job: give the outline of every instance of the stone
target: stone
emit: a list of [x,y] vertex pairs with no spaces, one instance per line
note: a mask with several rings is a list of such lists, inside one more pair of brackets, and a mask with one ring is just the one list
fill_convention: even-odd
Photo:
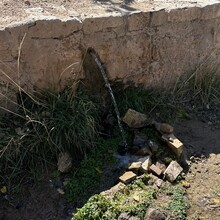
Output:
[[153,164],[152,164],[149,169],[150,169],[150,171],[158,176],[160,176],[162,174],[162,170]]
[[153,141],[150,140],[148,144],[152,152],[152,153],[156,153],[159,147],[158,144]]
[[132,216],[128,219],[131,220],[140,220],[140,218],[136,216]]
[[181,185],[185,188],[189,188],[190,187],[190,183],[188,181],[184,180],[182,182],[181,180]]
[[142,172],[147,173],[149,172],[149,167],[151,166],[152,162],[151,163],[151,158],[149,155],[141,165],[141,168]]
[[166,143],[171,150],[178,156],[176,157],[180,157],[183,152],[183,148],[184,146],[182,142],[173,135],[175,134],[164,134],[161,139],[165,142],[166,142]]
[[173,182],[176,180],[176,179],[180,174],[183,170],[183,169],[176,161],[172,161],[167,168],[164,173],[165,176],[168,181]]
[[127,213],[125,212],[124,212],[119,215],[118,220],[129,220],[131,216]]
[[162,170],[163,173],[165,171],[167,167],[166,167],[165,163],[164,163],[160,160],[159,160],[156,162],[156,166]]
[[128,170],[134,171],[135,172],[139,172],[137,171],[141,168],[142,162],[138,161],[140,162],[134,162],[129,165]]
[[154,183],[158,188],[159,188],[163,185],[164,181],[158,178]]
[[166,123],[161,123],[155,122],[153,123],[155,127],[160,133],[165,134],[169,134],[173,133],[174,129],[172,126]]
[[122,120],[125,123],[131,128],[140,128],[145,126],[149,124],[149,120],[146,115],[136,111],[132,109],[128,109],[128,110]]
[[67,152],[62,152],[64,153],[60,153],[58,157],[59,158],[58,161],[58,170],[63,173],[66,173],[70,171],[72,167],[72,159],[71,155]]
[[143,146],[145,147],[142,147],[138,150],[137,150],[135,154],[138,155],[143,156],[148,155],[152,155],[152,153],[149,147],[147,146]]
[[166,218],[166,216],[160,211],[156,209],[152,208],[148,208],[146,214],[144,218],[144,220],[165,220]]
[[111,188],[105,191],[101,192],[101,194],[106,196],[108,197],[112,197],[117,193],[121,191],[125,188],[126,185],[124,183],[120,182]]
[[137,175],[131,171],[129,171],[125,173],[121,176],[119,178],[122,183],[127,184],[131,182],[136,179]]
[[141,132],[137,131],[135,131],[134,135],[133,144],[134,146],[141,147],[147,145],[148,140],[147,135]]

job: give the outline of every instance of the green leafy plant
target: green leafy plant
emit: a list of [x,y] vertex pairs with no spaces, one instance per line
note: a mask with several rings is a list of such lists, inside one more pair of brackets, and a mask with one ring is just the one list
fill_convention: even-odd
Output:
[[180,220],[184,220],[186,217],[186,209],[187,207],[186,202],[184,196],[184,190],[178,186],[172,186],[168,187],[161,189],[166,192],[166,194],[170,196],[170,202],[169,202],[166,208],[170,212],[171,216],[170,220],[171,219],[176,220],[176,219]]

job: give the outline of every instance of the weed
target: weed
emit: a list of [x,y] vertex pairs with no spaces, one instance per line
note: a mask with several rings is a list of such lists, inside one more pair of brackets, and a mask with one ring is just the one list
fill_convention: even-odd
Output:
[[220,78],[217,74],[217,66],[213,65],[213,66],[210,65],[197,68],[193,73],[188,75],[182,76],[177,80],[176,84],[173,89],[172,93],[173,95],[172,97],[174,102],[189,103],[193,103],[194,105],[201,106],[206,106],[206,105],[215,103],[216,104],[220,104]]
[[23,175],[28,172],[33,176],[36,177],[47,170],[48,165],[53,162],[57,155],[61,151],[68,151],[73,155],[74,159],[79,159],[80,155],[85,155],[89,148],[93,146],[98,137],[99,115],[99,109],[96,104],[90,101],[88,97],[81,93],[76,96],[73,95],[69,89],[66,89],[59,94],[52,92],[44,92],[37,94],[38,102],[37,104],[31,100],[23,99],[20,111],[19,112],[20,118],[15,115],[11,118],[7,116],[2,120],[1,133],[2,137],[0,141],[0,161],[1,177],[7,176],[10,179]]
[[100,195],[95,195],[89,199],[87,203],[80,209],[78,209],[77,213],[74,215],[74,219],[79,220],[85,220],[83,219],[92,220],[112,220],[117,219],[116,217],[118,214],[116,203],[112,202],[103,195],[99,194]]
[[81,163],[78,170],[73,174],[73,176],[70,181],[66,188],[66,196],[68,200],[69,201],[73,201],[80,197],[85,198],[88,194],[96,189],[99,185],[103,177],[103,173],[99,171],[102,171],[103,167],[106,163],[113,163],[114,159],[112,155],[109,155],[108,150],[115,150],[119,143],[121,138],[122,137],[118,136],[113,139],[105,139],[107,140],[99,139],[99,140],[91,150],[86,157]]
[[162,188],[161,190],[165,192],[165,193],[171,197],[170,201],[167,206],[166,209],[170,212],[171,216],[171,218],[169,219],[177,220],[175,219],[182,220],[186,219],[186,209],[187,207],[186,202],[184,196],[184,190],[178,186],[169,186],[171,187]]
[[[137,180],[130,184],[125,187],[122,191],[118,192],[111,198],[106,197],[103,195],[96,195],[89,199],[87,203],[80,209],[78,209],[76,215],[75,213],[74,218],[78,220],[89,219],[98,219],[102,220],[107,219],[117,219],[120,213],[125,212],[132,216],[136,216],[143,220],[147,208],[150,204],[154,196],[155,191],[151,188],[143,189],[144,184],[141,180]],[[138,192],[138,197],[140,201],[135,201],[133,197],[135,192]]]

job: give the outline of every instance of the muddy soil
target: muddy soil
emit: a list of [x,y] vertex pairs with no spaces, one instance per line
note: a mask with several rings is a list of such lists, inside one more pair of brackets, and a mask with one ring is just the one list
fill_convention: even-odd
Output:
[[[190,164],[189,169],[186,175],[186,181],[190,182],[190,186],[187,190],[187,202],[189,205],[187,213],[187,219],[201,219],[220,220],[220,138],[220,129],[215,129],[213,125],[199,121],[191,120],[187,121],[180,121],[175,124],[175,135],[181,139],[185,145],[186,157]],[[25,196],[16,203],[17,199],[12,199],[9,203],[2,195],[0,198],[0,220],[12,220],[16,219],[29,220],[40,220],[44,219],[53,220],[51,219],[64,220],[71,219],[71,213],[74,209],[76,204],[67,204],[64,199],[63,195],[59,194],[56,189],[52,186],[49,178],[33,187],[29,187],[25,194]],[[108,186],[109,187],[114,184],[113,178],[111,176]],[[106,173],[112,175],[110,170]],[[83,197],[78,199],[83,200]]]

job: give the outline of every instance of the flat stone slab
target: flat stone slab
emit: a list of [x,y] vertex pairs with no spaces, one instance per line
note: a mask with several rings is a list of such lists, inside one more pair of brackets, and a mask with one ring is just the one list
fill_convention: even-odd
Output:
[[136,179],[137,175],[131,171],[129,171],[125,173],[121,176],[119,178],[121,182],[127,184],[131,182]]

